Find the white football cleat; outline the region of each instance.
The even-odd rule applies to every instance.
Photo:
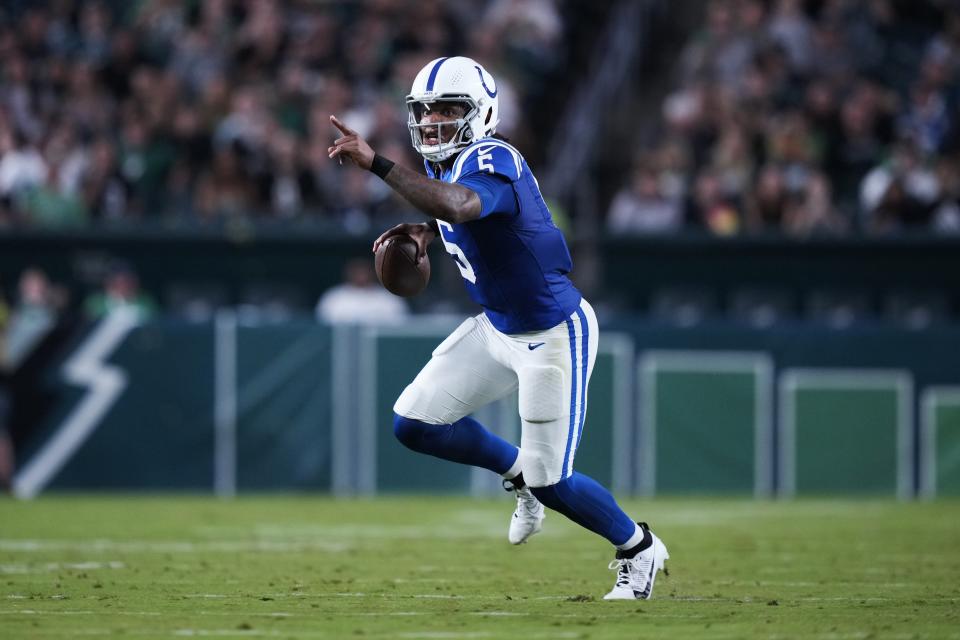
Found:
[[[532,493],[528,486],[516,490],[517,498],[517,506],[510,523],[508,538],[510,543],[516,545],[526,542],[532,536],[542,530],[542,523],[545,517],[545,508]]]
[[[666,547],[658,537],[651,532],[652,540],[651,546],[637,554],[634,558],[627,558],[621,557],[622,551],[617,551],[617,558],[609,564],[609,568],[618,570],[616,582],[612,590],[604,596],[604,600],[621,600],[648,599],[652,596],[653,588],[657,572],[664,568],[664,561],[670,557]],[[646,531],[650,531],[647,523],[638,523]]]

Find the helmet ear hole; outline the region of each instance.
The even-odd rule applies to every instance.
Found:
[[[485,119],[484,124],[485,126],[489,124],[492,117],[492,111],[493,111],[492,107],[489,107]]]

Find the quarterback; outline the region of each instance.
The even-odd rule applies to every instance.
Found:
[[[517,492],[517,505],[507,534],[510,542],[518,545],[542,529],[545,505],[609,541],[615,548],[616,583],[605,599],[650,599],[655,578],[669,556],[663,542],[643,523],[634,522],[598,482],[573,470],[587,406],[588,385],[597,352],[599,334],[594,311],[567,277],[573,265],[563,234],[554,224],[534,176],[520,152],[495,134],[498,122],[498,90],[494,78],[473,59],[452,56],[430,62],[418,74],[406,99],[411,143],[424,159],[426,176],[379,156],[364,140],[333,115],[330,120],[342,134],[328,149],[330,158],[347,159],[379,176],[394,190],[434,220],[428,223],[401,224],[383,233],[374,243],[374,252],[389,236],[409,234],[418,244],[418,259],[422,259],[430,242],[439,237],[459,269],[471,298],[484,309],[480,314],[465,321],[433,351],[432,358],[394,404],[395,437],[412,450],[459,463],[481,467],[501,475]],[[493,434],[469,416],[480,407],[516,391],[522,428],[519,448]]]

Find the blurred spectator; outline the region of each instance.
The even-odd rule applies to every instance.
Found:
[[[946,159],[941,159],[937,167],[938,178],[941,188],[941,196],[933,214],[933,228],[942,233],[960,233],[960,159]]]
[[[8,372],[13,372],[23,363],[46,336],[55,328],[59,315],[66,303],[66,294],[61,288],[51,283],[45,273],[37,268],[29,268],[22,273],[19,280],[17,298],[6,325],[5,339],[2,343],[3,350],[0,354],[0,368]]]
[[[701,228],[711,234],[719,236],[727,236],[736,234],[741,230],[743,222],[741,213],[736,205],[722,190],[722,184],[717,173],[710,171],[704,171],[697,178],[689,204],[689,218],[695,226]]]
[[[26,143],[24,139],[8,129],[0,128],[0,196],[7,198],[13,198],[32,188],[42,185],[47,177],[47,166],[42,156],[36,148]]]
[[[799,0],[777,0],[770,17],[768,31],[772,39],[781,45],[789,57],[792,67],[802,74],[808,72],[813,62],[813,49],[812,44],[813,30],[811,22],[803,9],[803,3]]]
[[[219,148],[215,153],[210,168],[198,178],[194,206],[200,216],[207,218],[233,216],[251,211],[255,202],[256,192],[248,174],[244,170],[237,150],[233,144]]]
[[[755,43],[751,34],[739,29],[736,3],[725,0],[710,0],[707,5],[704,30],[694,36],[682,55],[683,78],[687,80],[704,76],[714,78],[723,84],[736,85],[745,75],[745,71],[753,55]]]
[[[940,185],[936,173],[923,162],[920,150],[909,140],[904,140],[896,146],[889,160],[873,168],[863,180],[860,193],[863,216],[862,226],[867,230],[879,232],[926,226],[930,224],[940,193]]]
[[[823,173],[817,172],[809,175],[804,182],[803,189],[788,204],[784,219],[783,230],[792,236],[803,236],[829,234],[836,235],[846,232],[850,222],[838,212],[834,206],[828,178]]]
[[[774,165],[767,165],[760,170],[755,189],[751,192],[747,207],[747,226],[753,231],[761,232],[776,231],[783,226],[789,197],[782,170]]]
[[[332,324],[343,323],[377,324],[382,323],[395,323],[404,319],[408,314],[408,307],[402,298],[392,295],[378,284],[370,259],[353,259],[344,266],[344,282],[329,289],[321,296],[316,308],[316,316],[318,320]]]
[[[682,204],[678,199],[665,194],[657,172],[649,167],[640,167],[635,170],[630,186],[621,190],[615,197],[607,217],[607,226],[610,231],[616,233],[661,233],[675,231],[681,227],[683,220]]]
[[[106,276],[102,290],[90,295],[84,302],[84,309],[87,316],[91,319],[99,319],[119,309],[133,310],[141,321],[148,320],[157,313],[157,305],[151,296],[141,290],[138,276],[131,268],[125,265],[117,265]]]

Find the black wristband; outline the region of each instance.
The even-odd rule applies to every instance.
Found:
[[[395,163],[384,157],[376,153],[370,168],[370,171],[382,179],[385,179],[387,175],[394,166]]]
[[[436,236],[440,236],[439,225],[436,219],[429,221],[425,223],[434,233]]]

